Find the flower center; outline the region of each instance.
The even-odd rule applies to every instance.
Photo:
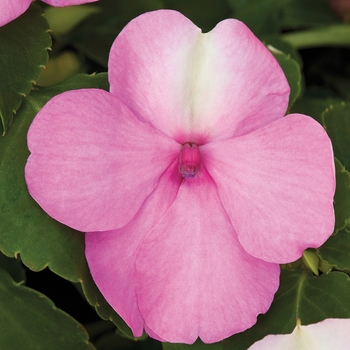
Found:
[[[198,168],[201,162],[200,152],[199,149],[197,145],[193,143],[185,143],[180,153],[178,160],[178,169],[179,171],[185,179],[186,180],[189,178],[193,178],[197,174]]]

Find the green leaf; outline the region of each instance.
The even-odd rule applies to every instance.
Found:
[[[339,23],[339,18],[331,11],[328,0],[290,0],[285,7],[284,6],[281,12],[281,19],[283,28],[292,29],[300,27],[304,28]]]
[[[109,52],[112,44],[116,37],[126,24],[135,17],[144,12],[159,9],[164,7],[162,0],[117,0],[104,0],[94,4],[99,8],[100,12],[96,14],[92,14],[89,18],[76,28],[68,38],[73,46],[91,59],[103,66],[107,67]]]
[[[280,287],[276,294],[271,307],[265,315],[260,315],[256,325],[244,332],[231,337],[223,341],[223,350],[230,349],[241,350],[245,350],[256,341],[261,339],[269,334],[284,334],[291,333],[295,327],[297,318],[300,318],[301,324],[305,325],[318,322],[326,318],[350,318],[350,279],[345,273],[339,272],[331,272],[318,277],[314,276],[310,270],[300,268],[294,271],[282,270]]]
[[[239,0],[241,1],[233,0],[227,0],[233,10],[234,17],[242,21],[259,37],[261,37],[265,35],[278,34],[281,28],[280,18],[280,9],[291,0]]]
[[[132,340],[127,338],[115,328],[108,331],[102,330],[93,342],[96,348],[100,350],[124,350],[128,349],[133,350],[133,349],[144,350],[163,350],[162,345],[160,342],[146,336],[142,341],[140,341],[133,339]],[[88,332],[91,336],[90,329],[90,324],[86,328],[90,331]]]
[[[21,283],[25,282],[26,278],[26,274],[20,259],[19,257],[15,258],[11,258],[6,256],[0,252],[0,269],[2,269],[9,273],[10,275],[16,282]]]
[[[346,227],[350,222],[350,174],[339,161],[335,157],[336,181],[336,190],[334,198],[335,220],[335,226],[334,233]]]
[[[4,135],[7,132],[13,121],[13,114],[17,111],[21,104],[23,97],[27,95],[30,91],[34,82],[39,78],[41,69],[46,63],[48,59],[47,49],[51,46],[51,38],[48,32],[49,27],[47,22],[43,16],[43,12],[40,6],[32,4],[28,10],[20,17],[6,25],[0,28],[0,45],[1,51],[0,74],[1,78],[0,85],[0,118]]]
[[[330,105],[324,112],[322,116],[323,124],[328,134],[331,139],[335,155],[348,171],[350,171],[350,104],[342,102],[342,103]]]
[[[1,349],[6,350],[20,349],[51,350],[83,350],[94,349],[93,345],[88,342],[88,335],[81,325],[67,314],[56,308],[52,301],[37,291],[15,283],[5,271],[0,269],[0,326],[1,330],[0,335],[0,339]]]
[[[221,350],[223,349],[222,344],[222,342],[211,344],[205,344],[199,340],[198,340],[193,344],[191,345],[183,344],[163,343],[163,350],[203,350]]]
[[[350,270],[350,231],[343,229],[336,234],[330,237],[321,247],[317,249],[317,253],[319,257],[330,265],[338,270],[349,272]]]
[[[285,41],[297,49],[301,49],[318,47],[331,46],[341,46],[348,47],[350,44],[350,25],[346,24],[338,24],[334,25],[319,27],[307,30],[290,32],[280,35],[281,40]]]
[[[29,195],[25,182],[24,169],[29,152],[27,148],[26,134],[35,115],[49,99],[61,92],[74,89],[85,88],[101,88],[108,90],[107,74],[103,73],[94,76],[90,76],[81,74],[58,85],[48,88],[39,88],[31,93],[24,101],[20,110],[8,135],[0,140],[0,211],[2,220],[0,222],[0,250],[8,256],[16,256],[20,254],[23,263],[34,271],[42,270],[47,266],[58,275],[70,281],[81,283],[88,302],[95,307],[100,316],[105,319],[109,319],[116,323],[122,331],[131,336],[131,331],[103,298],[92,279],[85,258],[84,251],[85,247],[83,233],[75,231],[59,223],[48,216]]]
[[[274,56],[282,68],[287,79],[291,90],[289,100],[289,109],[292,106],[298,97],[301,91],[301,72],[300,67],[297,62],[288,55],[272,46],[268,45],[267,47]]]
[[[302,98],[298,98],[293,105],[290,111],[292,113],[302,113],[310,116],[323,125],[322,115],[325,110],[333,103],[341,102],[334,99],[317,97],[303,96]]]
[[[67,34],[70,31],[80,23],[94,13],[98,13],[100,11],[98,6],[94,4],[91,5],[81,6],[55,7],[47,7],[45,10],[46,18],[52,31],[54,36]]]
[[[303,61],[302,58],[297,50],[295,50],[292,46],[285,42],[280,39],[279,36],[275,35],[266,35],[268,36],[263,36],[262,40],[265,45],[265,46],[269,46],[274,48],[278,51],[282,51],[286,56],[292,58],[297,63],[300,68],[301,69],[303,65]]]

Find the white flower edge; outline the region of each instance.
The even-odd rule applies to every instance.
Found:
[[[271,350],[330,350],[345,350],[350,348],[350,319],[332,319],[330,318],[315,324],[305,325],[301,325],[299,318],[297,321],[297,325],[291,334],[269,335],[252,345],[248,350],[262,350],[266,349]]]

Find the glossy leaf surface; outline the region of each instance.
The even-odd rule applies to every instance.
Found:
[[[335,155],[348,171],[350,171],[350,136],[350,103],[346,103],[342,102],[337,104],[331,104],[324,112],[322,116],[323,123],[326,130],[332,141],[334,152]]]
[[[90,350],[95,349],[88,340],[88,335],[81,325],[68,315],[59,309],[57,309],[51,300],[34,290],[16,283],[11,278],[5,271],[0,269],[0,326],[1,326],[0,339],[1,349],[12,349],[59,350],[63,349],[70,350]]]
[[[330,237],[327,242],[317,249],[317,253],[320,257],[323,260],[336,269],[344,271],[350,272],[350,233],[347,229],[343,229],[335,235]]]
[[[21,104],[22,100],[30,91],[34,82],[38,79],[42,68],[46,63],[48,59],[47,49],[51,46],[51,38],[48,32],[49,27],[47,22],[44,18],[42,9],[37,4],[33,4],[23,15],[6,25],[0,28],[0,41],[1,55],[0,74],[1,78],[0,91],[0,116],[3,133],[6,133],[12,124],[13,114],[17,111]]]

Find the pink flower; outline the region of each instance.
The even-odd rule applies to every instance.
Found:
[[[334,12],[337,14],[346,21],[350,21],[350,0],[329,0],[330,5]]]
[[[288,106],[289,86],[281,69],[271,54],[243,23],[233,19],[222,21],[209,33],[204,34],[188,19],[176,11],[161,10],[143,14],[129,23],[116,39],[111,49],[109,61],[110,93],[96,89],[69,91],[55,97],[39,112],[29,131],[28,142],[31,153],[26,166],[26,177],[30,193],[49,215],[68,226],[86,232],[86,256],[93,278],[106,299],[132,329],[135,336],[141,336],[144,328],[150,336],[163,341],[191,343],[199,336],[206,343],[215,342],[253,326],[258,314],[267,312],[279,284],[279,264],[298,259],[306,247],[318,247],[331,235],[334,226],[333,197],[335,184],[332,146],[323,128],[311,118],[297,113],[283,117]]]
[[[269,335],[252,345],[248,350],[295,350],[299,349],[318,350],[327,350],[332,349],[341,350],[345,350],[349,349],[350,339],[350,319],[327,319],[321,322],[304,326],[299,324],[295,327],[294,331],[290,334]]]
[[[18,17],[24,13],[29,7],[32,1],[33,0],[1,0],[0,9],[0,27],[5,25]],[[77,5],[94,2],[99,0],[41,0],[44,2],[52,6],[59,7]]]

